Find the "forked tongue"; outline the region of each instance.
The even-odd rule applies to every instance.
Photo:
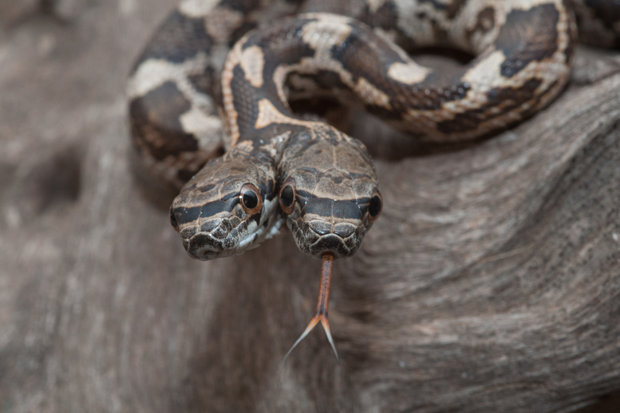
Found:
[[[304,331],[287,352],[282,361],[284,362],[299,343],[313,330],[316,325],[320,322],[322,326],[333,351],[338,360],[338,355],[331,333],[328,320],[328,304],[330,289],[330,285],[332,273],[332,267],[334,256],[330,253],[326,253],[322,255],[322,266],[319,295],[317,302],[316,313],[312,318]]]

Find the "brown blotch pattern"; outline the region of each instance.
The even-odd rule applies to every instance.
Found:
[[[178,89],[174,83],[169,81],[148,93],[144,96],[131,101],[129,107],[132,132],[132,136],[137,147],[147,151],[155,160],[161,160],[169,156],[176,156],[183,152],[194,152],[198,150],[198,144],[196,140],[191,134],[185,133],[179,119],[181,115],[190,109],[190,103]]]
[[[558,38],[557,27],[559,16],[557,8],[552,4],[544,4],[527,10],[513,10],[507,15],[506,22],[501,28],[495,43],[495,47],[503,52],[507,59],[501,64],[500,71],[502,75],[509,78],[513,76],[533,61],[541,61],[554,55],[558,48]]]

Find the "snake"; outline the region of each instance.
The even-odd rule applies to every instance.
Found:
[[[316,116],[294,112],[292,102],[311,96],[332,96],[344,103],[355,99],[365,110],[417,139],[441,143],[479,139],[510,127],[536,114],[561,93],[569,79],[577,34],[575,14],[594,44],[620,46],[620,5],[614,0],[505,0],[352,0],[339,2],[280,0],[183,0],[160,25],[134,64],[128,83],[129,116],[133,145],[141,163],[163,182],[179,191],[170,208],[170,220],[190,256],[204,260],[240,254],[276,235],[285,222],[299,250],[324,260],[317,315],[295,345],[320,321],[335,352],[327,321],[327,301],[332,259],[354,255],[381,212],[383,203],[373,162],[363,143]],[[455,49],[473,56],[468,63],[448,74],[417,63],[407,52],[432,47]]]

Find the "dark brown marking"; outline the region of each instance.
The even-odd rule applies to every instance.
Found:
[[[185,133],[179,120],[180,115],[190,109],[190,104],[181,93],[173,82],[167,82],[142,97],[134,99],[130,102],[129,108],[133,138],[136,145],[140,148],[144,149],[156,159],[161,160],[169,156],[176,156],[183,152],[194,152],[198,150],[198,143],[192,135]]]
[[[454,19],[460,12],[467,2],[467,0],[452,0],[452,2],[448,3],[446,6],[446,13],[449,19]]]
[[[276,25],[268,27],[261,31],[260,35],[253,35],[247,38],[242,47],[244,50],[252,46],[258,46],[264,50],[278,51],[278,57],[287,58],[285,51],[289,50],[294,51],[300,49],[301,43],[301,32],[306,25],[317,20],[316,18],[285,18]],[[297,55],[298,51],[293,54]]]
[[[311,81],[315,86],[316,88],[327,91],[340,90],[349,90],[348,86],[341,81],[340,74],[329,70],[319,70],[312,74],[294,73],[289,73],[285,82],[290,91],[294,93],[309,92],[296,86],[300,83],[294,81],[298,79],[303,79]]]
[[[445,12],[447,16],[451,19],[458,13],[463,6],[466,0],[453,0],[452,2],[446,3],[436,0],[418,0],[422,4],[426,3],[432,5],[437,11],[441,12]]]
[[[376,27],[386,29],[392,29],[398,20],[398,13],[393,2],[389,1],[383,3],[380,7],[373,12],[370,11],[370,6],[366,2],[364,9],[358,19],[364,22],[372,27]]]
[[[527,10],[513,10],[508,14],[506,22],[501,28],[495,43],[495,47],[503,52],[506,57],[500,68],[501,76],[511,77],[527,66],[531,61],[540,61],[550,57],[558,50],[557,24],[559,19],[558,11],[553,4],[543,4]]]
[[[237,12],[244,15],[248,15],[252,11],[259,8],[261,4],[261,0],[227,0],[221,2],[221,6]]]
[[[473,27],[469,28],[466,32],[466,37],[471,45],[475,34],[480,33],[486,33],[495,27],[495,9],[491,7],[486,7],[479,12],[476,18],[476,23]]]
[[[257,89],[249,83],[241,66],[238,63],[233,70],[233,76],[230,83],[233,97],[233,103],[237,112],[237,122],[241,139],[250,139],[254,137],[255,126],[258,115],[258,102],[262,96]]]
[[[584,2],[589,9],[592,10],[597,19],[601,21],[605,26],[609,30],[616,33],[616,37],[620,36],[618,29],[614,28],[620,23],[620,4],[617,0],[613,1],[605,0],[586,0]]]
[[[182,62],[193,57],[199,52],[210,53],[213,42],[209,35],[206,33],[204,23],[202,19],[195,19],[189,18],[181,14],[175,10],[164,22],[160,28],[155,34],[142,54],[138,59],[132,71],[134,71],[140,63],[148,59],[161,59],[177,63]]]
[[[256,27],[256,23],[252,21],[245,20],[239,27],[232,31],[228,44],[229,47],[232,48],[236,42],[238,40],[245,34]]]
[[[375,35],[368,29],[357,24],[351,26],[351,33],[342,43],[334,46],[330,50],[331,56],[337,61],[341,62],[345,69],[351,73],[354,82],[358,81],[360,74],[364,74],[364,78],[370,83],[381,90],[384,90],[383,85],[387,76],[379,70],[382,68],[389,68],[394,62],[406,63],[394,50],[392,46],[384,39]]]
[[[216,87],[219,82],[219,76],[214,75],[214,68],[210,66],[206,68],[206,70],[199,74],[189,75],[188,79],[197,92],[201,93],[206,95],[215,96],[215,89],[220,89]]]
[[[394,35],[394,42],[404,49],[410,51],[416,48],[415,40],[413,39],[398,26],[399,16],[396,7],[393,1],[387,1],[372,13],[369,6],[367,3],[358,19],[363,22],[374,28],[380,28],[386,32]]]
[[[310,98],[308,99],[291,100],[290,103],[291,108],[295,113],[310,114],[314,114],[324,118],[332,112],[341,108],[340,102],[332,98]]]
[[[564,61],[570,66],[574,55],[574,51],[578,40],[578,36],[576,20],[574,19],[574,15],[569,13],[569,22],[570,26],[568,32],[569,36],[569,40],[564,51],[565,57]],[[567,0],[563,0],[564,7],[568,8],[570,11],[571,4],[567,4]],[[620,32],[617,39],[619,47],[620,45]]]
[[[444,12],[449,19],[453,19],[461,10],[465,4],[466,4],[467,0],[453,0],[447,3],[441,2],[437,0],[419,0],[420,3],[424,3],[431,4],[437,11]]]

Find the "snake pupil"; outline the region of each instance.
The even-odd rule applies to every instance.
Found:
[[[294,191],[290,185],[286,185],[282,190],[280,195],[280,199],[284,207],[289,207],[293,204],[294,198]]]
[[[374,195],[370,200],[368,211],[369,214],[371,218],[376,218],[379,214],[381,212],[382,206],[382,201],[379,195]]]
[[[252,191],[248,191],[243,194],[243,199],[242,199],[244,204],[247,208],[252,209],[256,207],[258,203],[258,198],[255,193],[251,192]]]
[[[282,210],[285,214],[289,214],[293,212],[293,208],[296,194],[292,183],[286,183],[280,191],[279,196],[279,200]]]

